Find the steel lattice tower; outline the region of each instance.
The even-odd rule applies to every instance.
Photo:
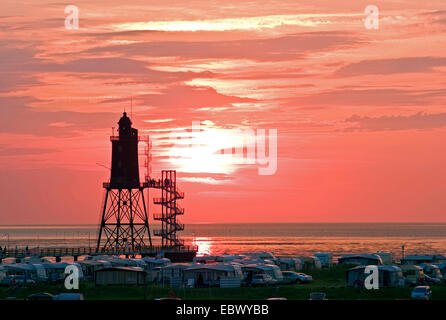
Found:
[[[112,148],[112,164],[110,181],[103,184],[106,192],[102,209],[102,215],[97,243],[97,248],[107,250],[112,249],[123,250],[128,248],[133,251],[148,245],[152,246],[147,210],[144,197],[144,189],[148,188],[148,182],[140,183],[139,175],[138,154],[138,130],[131,127],[132,123],[125,112],[119,122],[119,136],[111,136]]]

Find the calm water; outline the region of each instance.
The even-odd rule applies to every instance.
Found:
[[[290,223],[286,224],[194,224],[186,225],[186,230],[180,234],[187,244],[196,244],[199,248],[199,254],[232,253],[259,251],[268,251],[278,255],[285,254],[302,255],[311,254],[318,251],[327,251],[337,255],[354,252],[392,251],[398,259],[401,255],[401,244],[406,246],[406,254],[417,253],[446,253],[446,223],[418,223],[414,224],[388,223],[377,224],[367,223],[336,224],[332,223]],[[8,242],[8,234],[10,247],[21,246],[37,247],[62,246],[94,246],[97,234],[97,226],[89,225],[72,225],[58,226],[0,226],[0,244],[3,248]],[[153,237],[154,243],[158,243],[158,237]]]

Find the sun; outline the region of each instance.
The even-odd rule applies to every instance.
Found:
[[[182,172],[193,173],[202,173],[231,174],[237,169],[232,154],[223,154],[221,150],[231,149],[236,140],[231,130],[228,129],[218,128],[204,122],[205,126],[201,125],[198,130],[195,125],[190,133],[186,131],[180,133],[176,132],[175,136],[171,136],[171,141],[173,144],[169,151],[169,161]]]

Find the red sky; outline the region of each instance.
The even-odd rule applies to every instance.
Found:
[[[0,19],[0,224],[40,224],[97,223],[103,196],[102,182],[107,180],[109,171],[96,163],[109,166],[111,151],[110,135],[124,108],[128,110],[133,96],[133,122],[142,135],[151,135],[153,143],[153,175],[157,176],[162,168],[178,170],[182,190],[186,191],[184,223],[226,222],[281,222],[446,221],[446,154],[443,150],[446,139],[446,4],[444,0],[335,1],[331,0],[292,1],[186,1],[108,0],[65,3],[42,0],[2,0]],[[254,129],[277,129],[277,171],[272,175],[258,175],[258,164],[237,164],[219,158],[213,153],[222,146],[221,138],[234,136],[231,129],[248,128]],[[169,132],[192,127],[192,121],[201,121],[200,145],[190,148],[178,148],[169,143]],[[64,7],[69,4],[76,5],[80,11],[79,30],[66,30]],[[365,9],[371,3],[380,9],[379,30],[369,30],[364,27]]]

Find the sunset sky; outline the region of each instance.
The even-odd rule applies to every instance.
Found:
[[[41,224],[98,223],[103,194],[102,182],[108,180],[111,152],[110,136],[125,108],[128,113],[133,99],[132,121],[142,136],[150,135],[152,142],[152,176],[157,177],[162,169],[177,169],[181,190],[187,194],[181,205],[185,210],[184,223],[241,222],[400,222],[446,221],[446,0],[335,1],[331,0],[298,1],[184,0],[106,0],[65,2],[42,0],[2,0],[0,10],[0,224]],[[218,154],[235,136],[233,129],[277,129],[277,171],[272,175],[258,175],[259,164],[237,163]],[[169,139],[171,133],[192,129],[192,121],[199,121],[201,130],[198,137],[186,134],[181,141],[196,142],[191,148],[174,146]],[[365,8],[372,4],[380,9],[379,30],[364,27]],[[65,29],[66,5],[79,7],[79,30]],[[144,160],[141,156],[141,177],[145,173]]]

